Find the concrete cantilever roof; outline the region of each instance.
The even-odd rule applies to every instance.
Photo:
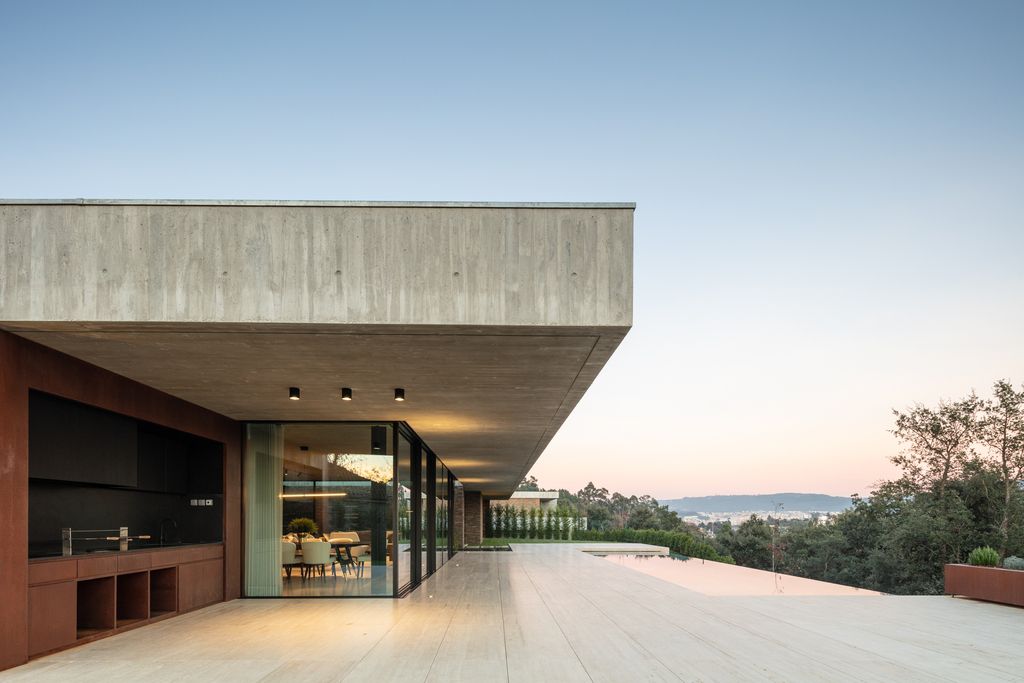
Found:
[[[0,198],[0,205],[113,205],[136,206],[255,206],[278,207],[323,207],[344,208],[363,207],[406,208],[447,208],[536,209],[635,209],[636,205],[632,202],[491,202],[457,201],[406,201],[356,200],[228,200],[206,199],[92,199],[88,198],[32,199]]]
[[[0,327],[237,419],[297,420],[406,419],[471,490],[506,497],[538,457],[632,324],[632,204],[535,204],[118,200],[0,200]],[[287,386],[301,386],[303,401],[286,400]],[[356,401],[340,402],[341,385],[355,389]],[[390,391],[404,386],[409,400],[395,404]]]

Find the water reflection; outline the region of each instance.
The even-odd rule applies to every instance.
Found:
[[[831,583],[699,559],[676,556],[629,554],[609,554],[600,556],[605,560],[681,586],[704,595],[717,596],[754,596],[777,595],[807,596],[840,595],[883,595],[878,592]]]

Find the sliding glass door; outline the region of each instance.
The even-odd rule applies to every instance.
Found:
[[[246,592],[247,596],[322,597],[393,596],[395,583],[394,518],[394,464],[393,424],[289,423],[248,425],[246,453]]]
[[[443,565],[451,552],[449,494],[453,477],[445,466],[405,423],[251,423],[247,425],[244,464],[245,594],[250,597],[348,597],[402,595]]]

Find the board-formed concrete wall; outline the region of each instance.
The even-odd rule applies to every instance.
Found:
[[[524,205],[271,202],[76,202],[32,203],[0,200],[0,321],[219,323],[384,324],[630,326],[632,321],[632,205]]]

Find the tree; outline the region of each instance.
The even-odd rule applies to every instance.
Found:
[[[724,526],[715,537],[715,546],[720,554],[729,555],[740,565],[760,569],[770,569],[772,565],[772,532],[767,522],[756,515],[752,515],[734,531],[731,526]]]
[[[565,489],[559,489],[559,495],[557,503],[558,509],[568,515],[579,515],[581,508],[581,502],[577,496]]]
[[[903,445],[902,451],[891,460],[903,470],[904,478],[913,484],[918,491],[932,490],[940,499],[944,497],[946,487],[950,479],[959,475],[972,452],[972,445],[978,433],[979,412],[983,404],[973,393],[967,398],[956,402],[941,401],[937,410],[918,404],[906,414],[893,410],[896,420],[892,432]]]
[[[540,489],[538,481],[536,477],[531,475],[523,479],[517,487],[516,491],[539,491]]]
[[[654,511],[650,507],[642,506],[638,506],[630,512],[625,527],[633,529],[657,529]]]
[[[589,529],[598,530],[604,530],[612,527],[612,515],[607,506],[598,504],[592,504],[585,508],[583,516],[587,517],[587,524]]]
[[[581,503],[587,505],[594,503],[609,503],[609,492],[607,488],[597,488],[592,482],[588,482],[587,486],[577,492],[576,496]]]
[[[1006,380],[999,380],[994,385],[995,400],[985,400],[983,407],[983,415],[980,422],[979,437],[982,447],[984,461],[998,473],[1001,479],[1002,495],[1002,515],[999,525],[1001,557],[1006,557],[1009,545],[1011,518],[1013,510],[1012,499],[1019,486],[1019,482],[1024,478],[1024,386],[1020,392],[1015,391],[1012,384]]]
[[[631,510],[638,505],[638,500],[636,496],[627,497],[615,491],[612,495],[609,501],[609,506],[612,517],[614,528],[621,528],[625,527]]]
[[[782,571],[798,576],[817,578],[830,581],[836,581],[837,564],[844,552],[844,539],[835,526],[811,523],[790,528],[785,534],[785,544],[786,552],[782,560]]]

